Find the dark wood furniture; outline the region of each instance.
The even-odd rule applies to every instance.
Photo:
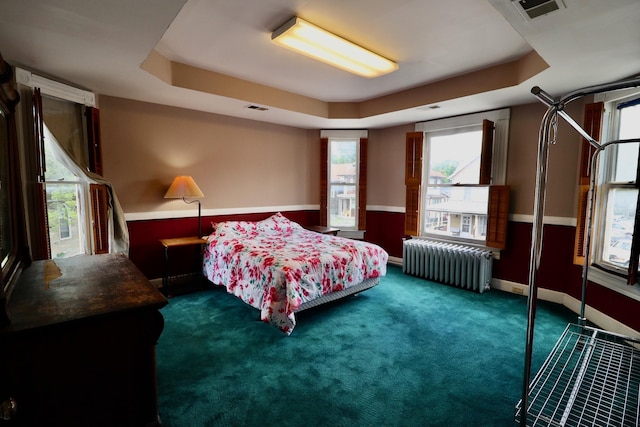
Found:
[[[311,231],[314,231],[323,234],[327,234],[336,236],[340,229],[336,228],[321,226],[306,226],[305,228]]]
[[[160,242],[164,248],[164,265],[162,285],[162,292],[166,295],[170,295],[169,283],[170,279],[169,270],[169,258],[170,248],[173,248],[189,246],[200,246],[200,260],[202,260],[202,245],[208,242],[200,237],[191,236],[193,237],[168,238],[166,239],[160,239]]]
[[[12,399],[17,403],[17,411],[6,425],[25,426],[63,425],[68,426],[161,426],[158,414],[155,354],[156,344],[165,324],[159,309],[167,304],[167,300],[124,255],[106,254],[35,262],[23,271],[15,287],[9,303],[10,325],[0,328],[0,367],[0,402]]]

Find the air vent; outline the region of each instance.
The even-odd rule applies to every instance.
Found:
[[[249,105],[244,108],[246,108],[259,111],[267,111],[268,109],[268,108],[255,105]]]
[[[437,109],[442,108],[438,105],[430,105],[426,106],[416,107],[416,110],[420,110],[425,111]]]
[[[563,0],[512,0],[512,3],[523,17],[528,20],[529,20],[566,8]]]

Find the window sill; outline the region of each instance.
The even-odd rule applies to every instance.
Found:
[[[627,285],[625,279],[623,278],[594,267],[590,267],[588,270],[588,279],[592,282],[626,296],[640,302],[640,285],[636,284],[632,286]]]
[[[365,231],[359,230],[340,230],[337,235],[340,237],[351,238],[349,239],[359,240],[363,240]]]

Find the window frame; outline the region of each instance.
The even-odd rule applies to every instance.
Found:
[[[613,145],[606,148],[600,155],[598,162],[598,174],[596,182],[596,200],[592,236],[592,255],[588,269],[589,280],[636,300],[640,300],[640,284],[636,283],[631,285],[627,284],[628,269],[603,260],[606,230],[607,202],[609,192],[613,189],[634,188],[633,184],[613,181],[615,169],[613,165],[617,158],[618,145]],[[597,101],[604,101],[604,110],[602,120],[603,134],[603,140],[612,141],[619,138],[620,112],[617,106],[632,99],[640,97],[640,92],[635,88],[630,90],[601,94],[595,97]]]
[[[344,231],[353,231],[358,230],[358,221],[359,209],[358,207],[359,197],[357,189],[358,189],[359,177],[360,139],[352,138],[336,138],[330,137],[328,140],[328,178],[327,199],[329,204],[328,221],[328,226],[334,228],[338,228]],[[356,151],[355,168],[355,178],[353,182],[346,182],[332,181],[332,161],[331,163],[333,142],[352,142],[355,146]],[[332,189],[334,187],[353,187],[354,201],[354,225],[350,227],[346,227],[342,225],[331,223],[331,211]]]
[[[415,127],[415,131],[424,133],[441,131],[478,125],[482,125],[483,120],[491,120],[495,125],[492,158],[492,185],[506,185],[506,176],[508,156],[508,140],[509,132],[510,108],[504,109],[494,110],[471,114],[416,123]]]
[[[441,133],[445,131],[459,132],[466,128],[472,129],[482,127],[483,121],[488,120],[494,123],[494,137],[492,146],[491,165],[491,182],[479,184],[462,184],[456,187],[467,187],[471,188],[486,187],[491,191],[491,187],[505,187],[508,150],[508,140],[510,113],[510,108],[495,110],[417,123],[414,131],[423,133],[423,142],[422,153],[428,153],[429,133]],[[428,173],[428,156],[424,155],[422,159],[422,167],[419,209],[420,215],[420,222],[419,237],[477,246],[489,247],[490,238],[485,227],[484,240],[428,233],[424,231],[423,221],[426,214],[426,196],[427,190],[430,186],[425,180]],[[488,224],[493,196],[489,195],[485,225]],[[486,172],[481,165],[481,174]],[[487,150],[483,143],[482,150]],[[456,186],[454,183],[448,186]]]
[[[92,92],[78,88],[43,77],[21,68],[15,67],[16,81],[30,89],[35,99],[45,96],[80,105],[82,110],[83,121],[84,143],[88,148],[87,171],[82,170],[88,176],[87,172],[95,174],[86,180],[74,181],[79,184],[80,193],[78,197],[78,202],[82,211],[82,219],[78,218],[78,225],[82,224],[84,231],[81,243],[84,252],[88,254],[99,254],[119,250],[113,246],[110,236],[112,221],[96,221],[97,218],[103,218],[110,209],[104,196],[105,189],[101,190],[99,200],[93,200],[96,192],[91,188],[97,185],[107,186],[106,182],[100,178],[100,184],[93,184],[95,176],[102,176],[102,162],[101,149],[99,111],[96,107],[96,95]],[[41,142],[36,144],[36,150],[34,154],[37,159],[34,173],[38,174],[38,185],[47,185],[42,167],[44,163],[44,148]],[[41,252],[33,254],[35,259],[51,259],[50,246],[47,238],[45,242],[32,242],[33,247],[42,247]],[[42,228],[40,235],[48,234],[48,227],[39,222],[47,222],[46,218],[35,218],[33,226]],[[42,101],[39,100],[39,112],[31,119],[37,122],[43,120],[42,113]],[[36,204],[38,209],[47,209],[41,205],[47,202],[40,197]],[[39,123],[34,128],[40,128],[40,134],[35,135],[35,140],[41,140],[43,130]],[[35,193],[44,195],[44,188],[39,188]]]
[[[320,225],[332,226],[330,222],[331,189],[332,185],[331,178],[331,141],[343,141],[345,140],[356,141],[356,172],[355,183],[348,185],[354,185],[356,195],[355,206],[356,204],[355,223],[353,227],[335,227],[341,229],[338,233],[340,236],[358,239],[363,239],[366,214],[366,169],[366,145],[363,145],[363,139],[365,143],[368,138],[368,130],[321,130],[320,135],[321,141],[326,140],[326,145],[321,143],[321,160],[323,157],[327,160],[322,160],[321,171],[321,190],[324,194],[321,196],[321,200],[325,200],[326,207],[322,201],[320,209],[326,211],[321,213],[321,223],[323,222],[322,217],[326,218],[326,222]],[[336,183],[335,185],[345,185]],[[361,212],[364,208],[365,212]]]

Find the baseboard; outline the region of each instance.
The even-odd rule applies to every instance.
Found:
[[[398,266],[402,266],[403,264],[402,258],[397,257],[389,256],[388,261],[388,263],[394,265]]]
[[[584,313],[587,320],[602,329],[630,337],[636,337],[640,338],[640,332],[633,329],[602,312],[586,305]],[[564,305],[578,316],[581,310],[581,301],[564,293],[542,288],[538,288],[538,299]],[[492,288],[502,291],[509,292],[520,295],[529,296],[529,286],[515,282],[499,279],[492,279]]]

